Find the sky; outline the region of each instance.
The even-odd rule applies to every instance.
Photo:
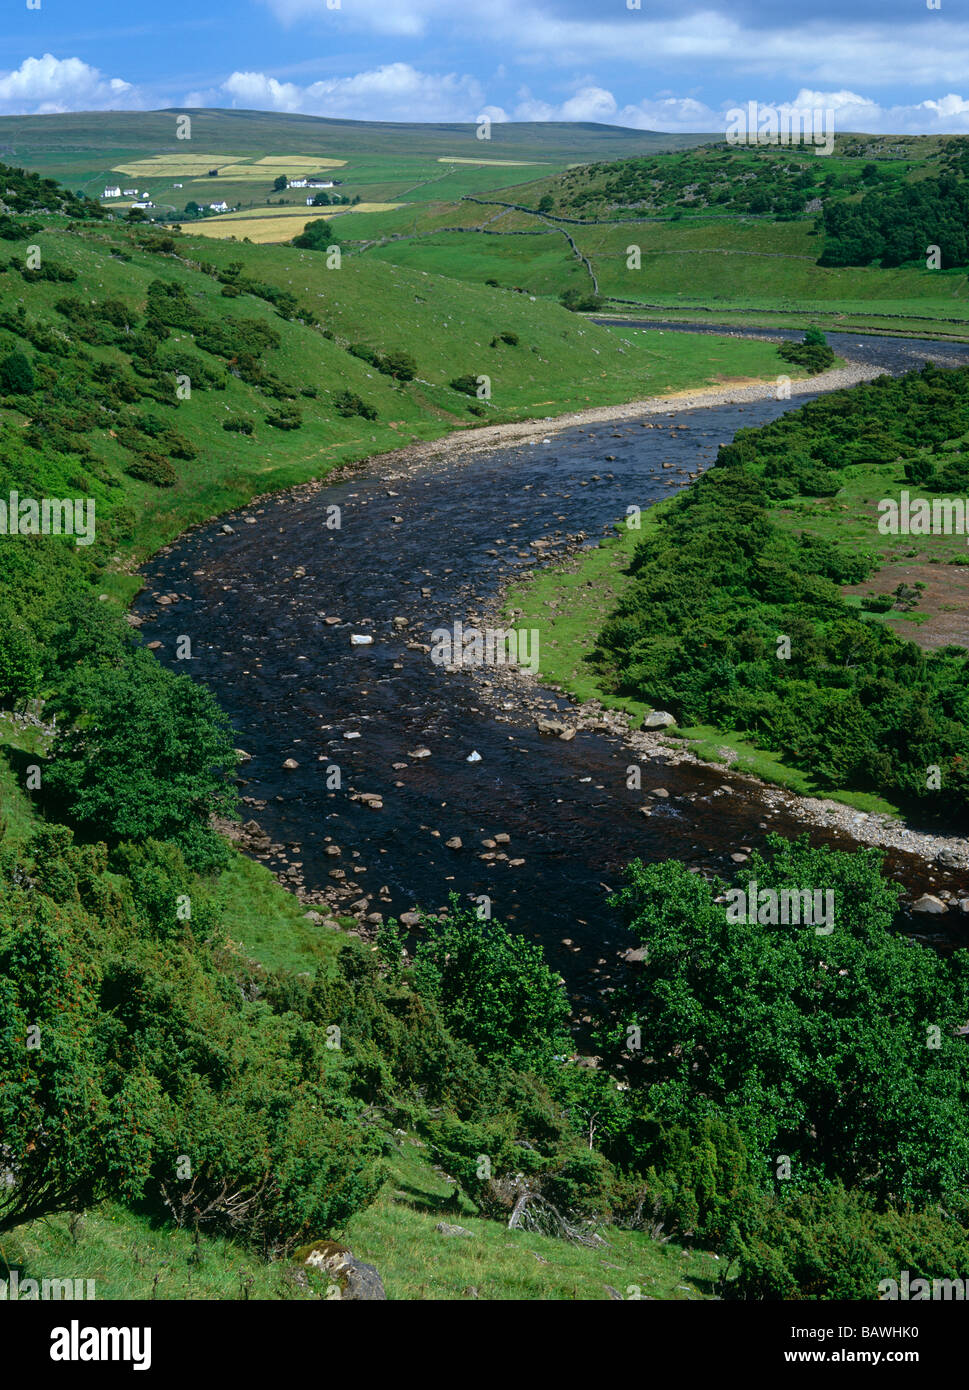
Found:
[[[831,109],[838,129],[898,133],[969,132],[969,0],[820,0],[807,6],[768,0],[492,0],[191,0],[6,0],[0,64],[0,114],[198,106],[292,112],[364,120],[442,121],[513,120],[589,121],[663,131],[723,131],[728,110],[755,101],[761,106]]]

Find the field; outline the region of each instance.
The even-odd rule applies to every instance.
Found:
[[[599,290],[611,311],[636,314],[636,306],[666,315],[796,326],[818,321],[830,328],[858,328],[969,338],[969,277],[964,270],[932,271],[925,268],[829,268],[816,265],[820,245],[811,221],[769,222],[753,217],[670,220],[558,226],[536,215],[506,209],[480,195],[483,202],[431,203],[421,208],[401,208],[381,221],[354,224],[364,256],[483,283],[491,278],[551,298],[573,286],[591,290],[590,272],[570,248],[565,230],[592,264]],[[494,199],[512,197],[510,190]]]
[[[538,161],[482,159],[473,159],[468,157],[450,156],[438,156],[438,163],[457,163],[479,165],[491,165],[507,167],[522,167],[536,163]]]
[[[106,184],[128,176],[144,180],[159,215],[175,221],[191,199],[202,205],[223,201],[255,222],[242,234],[262,243],[300,228],[305,202],[300,190],[273,190],[275,177],[337,170],[340,196],[358,200],[346,252],[464,281],[497,283],[555,300],[567,289],[598,290],[610,312],[799,327],[815,322],[832,329],[898,332],[964,339],[969,337],[969,278],[962,269],[935,271],[909,264],[895,268],[823,268],[816,263],[824,243],[813,214],[781,218],[735,206],[748,186],[793,187],[784,150],[730,150],[696,137],[667,137],[597,125],[493,124],[488,145],[476,139],[476,126],[379,125],[247,112],[134,113],[123,123],[107,114],[0,119],[0,139],[17,159],[98,198]],[[882,182],[915,183],[934,176],[953,144],[940,137],[838,137],[830,159],[798,155],[803,176],[847,199],[858,198],[863,171],[875,167]],[[610,190],[625,168],[615,160],[657,160],[658,188],[643,200],[631,174],[626,206]],[[199,233],[213,239],[231,234],[207,218]],[[176,140],[176,119],[191,118],[191,141]],[[264,216],[289,209],[268,235]],[[719,207],[718,187],[734,201]]]
[[[226,214],[207,219],[192,228],[193,232],[203,236],[217,239],[246,238],[257,244],[276,244],[288,241],[300,234],[308,222],[322,218],[327,219],[352,213],[379,213],[400,206],[395,204],[361,203],[355,207],[319,208],[306,208],[302,211],[272,208],[260,212],[240,211]]]

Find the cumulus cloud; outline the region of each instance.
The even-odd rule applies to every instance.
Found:
[[[119,78],[105,78],[100,71],[77,58],[59,59],[48,53],[39,58],[26,58],[17,69],[0,74],[0,111],[13,114],[41,114],[86,109],[115,109],[140,105],[138,93],[133,85]]]
[[[834,87],[855,84],[861,76],[872,86],[891,84],[937,88],[962,81],[969,68],[969,26],[963,18],[901,5],[892,16],[885,9],[857,3],[845,14],[833,3],[792,12],[789,4],[724,5],[705,0],[662,8],[650,0],[632,12],[619,0],[606,5],[589,5],[586,0],[478,0],[459,6],[452,0],[342,0],[340,9],[328,9],[328,0],[262,0],[284,25],[306,24],[335,33],[365,32],[415,40],[454,41],[499,50],[503,62],[558,67],[597,62],[684,73],[708,63],[734,72],[786,77],[791,83],[805,80]]]
[[[260,72],[234,72],[220,87],[235,107],[292,112],[339,118],[411,121],[475,121],[480,114],[491,114],[493,119],[505,118],[500,108],[484,107],[484,91],[475,77],[453,73],[440,75],[421,72],[405,62],[396,62],[346,77],[321,80],[305,86],[279,81]]]
[[[793,98],[778,96],[755,88],[739,94],[715,108],[688,96],[665,95],[620,107],[610,90],[595,86],[582,86],[571,97],[557,104],[535,98],[526,87],[519,92],[519,100],[513,112],[515,120],[544,121],[596,121],[638,129],[678,133],[716,133],[726,131],[728,109],[755,101],[761,107],[772,106],[781,111],[813,109],[834,111],[834,130],[848,132],[916,134],[921,133],[959,133],[969,131],[969,100],[953,93],[911,104],[884,105],[848,89],[832,90],[801,88]]]

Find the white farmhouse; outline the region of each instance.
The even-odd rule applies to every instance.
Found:
[[[103,197],[107,199],[117,198],[122,196],[122,192],[120,186],[110,186],[104,188]]]
[[[210,210],[217,213],[224,213],[228,211],[228,204],[223,199],[223,201],[211,203],[209,206]]]

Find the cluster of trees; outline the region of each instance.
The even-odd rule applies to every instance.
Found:
[[[717,465],[681,496],[637,548],[631,568],[633,582],[601,633],[596,658],[616,689],[672,711],[683,725],[706,724],[746,731],[824,786],[880,791],[898,803],[933,811],[964,816],[969,806],[969,656],[954,646],[929,654],[845,604],[837,586],[862,580],[874,562],[806,533],[796,534],[772,521],[769,508],[775,499],[836,494],[846,465],[937,448],[964,435],[969,425],[969,371],[925,369],[825,396],[757,430],[743,430],[718,453]],[[928,773],[938,767],[943,791]],[[780,637],[790,639],[782,660]]]
[[[892,931],[898,887],[882,875],[880,851],[842,853],[772,836],[735,877],[737,887],[771,891],[814,889],[833,893],[833,930],[819,935],[811,925],[731,920],[724,903],[726,883],[705,881],[678,862],[632,866],[613,903],[645,950],[643,964],[615,1002],[611,1034],[611,1064],[621,1063],[634,1111],[641,1099],[658,1131],[639,1156],[670,1228],[710,1242],[732,1263],[722,1293],[743,1298],[875,1298],[879,1281],[907,1268],[927,1278],[960,1270],[969,1218],[969,1049],[960,1031],[969,1013],[969,952],[945,957]]]
[[[403,956],[397,923],[386,924],[374,953],[353,939],[313,972],[266,971],[230,946],[231,921],[173,841],[146,835],[81,845],[67,827],[48,822],[24,849],[0,843],[0,1021],[12,1056],[0,1097],[0,1157],[12,1180],[0,1185],[0,1228],[112,1195],[162,1219],[228,1233],[266,1254],[277,1256],[339,1227],[379,1191],[395,1128],[413,1129],[457,1182],[455,1198],[492,1217],[523,1201],[548,1230],[567,1234],[606,1220],[714,1248],[722,1256],[719,1294],[729,1298],[877,1298],[879,1282],[904,1270],[928,1279],[958,1268],[969,1221],[969,1051],[960,1031],[969,1008],[969,954],[941,956],[891,931],[897,888],[883,875],[877,851],[848,854],[772,838],[734,880],[779,892],[809,885],[835,894],[834,930],[820,937],[811,926],[728,920],[722,882],[707,882],[676,861],[629,867],[626,886],[610,901],[645,950],[643,963],[603,1005],[595,1025],[599,1069],[576,1066],[565,990],[536,945],[452,901],[447,913],[427,918],[412,962]]]
[[[292,245],[304,249],[324,252],[331,246],[339,244],[339,238],[334,235],[332,224],[323,219],[316,219],[307,223],[302,232],[292,240]]]
[[[9,212],[21,215],[39,212],[61,214],[77,220],[101,220],[105,214],[99,203],[80,193],[73,193],[52,179],[42,177],[37,173],[0,163],[0,198]]]
[[[829,368],[835,360],[835,355],[822,331],[816,328],[809,328],[805,333],[801,342],[786,341],[779,346],[778,353],[785,360],[805,368],[813,375]]]
[[[544,195],[538,209],[585,217],[622,217],[689,209],[738,214],[772,215],[780,219],[802,216],[809,200],[834,185],[835,179],[827,185],[810,152],[721,150],[612,161],[567,172],[555,186],[555,192]]]
[[[825,205],[821,219],[826,240],[817,264],[825,266],[866,266],[877,262],[885,268],[916,261],[925,264],[931,246],[939,246],[943,270],[969,265],[969,180],[960,168],[941,171],[938,178],[877,188],[866,193],[859,202],[830,202]]]

